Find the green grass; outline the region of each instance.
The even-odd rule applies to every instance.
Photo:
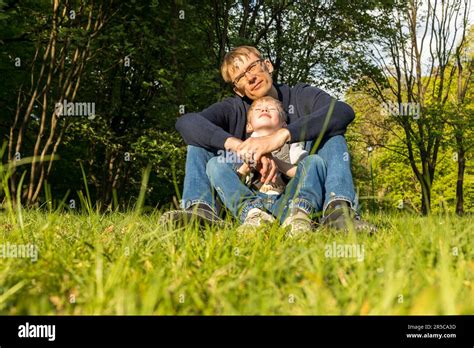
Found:
[[[172,231],[158,227],[159,212],[147,215],[113,213],[105,214],[50,213],[33,210],[22,212],[21,220],[6,214],[0,215],[0,244],[35,244],[40,252],[37,262],[24,258],[0,258],[0,314],[120,314],[157,315],[266,314],[288,315],[431,314],[474,314],[474,294],[473,227],[472,218],[443,215],[425,218],[404,214],[367,216],[382,228],[375,236],[323,232],[311,234],[299,239],[286,239],[281,228],[261,229],[254,235],[238,236],[235,231],[236,226],[226,230],[199,229],[195,227]],[[325,247],[333,244],[356,244],[364,247],[364,258],[361,263],[354,258],[330,258],[325,255]]]

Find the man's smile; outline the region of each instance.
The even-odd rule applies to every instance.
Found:
[[[252,89],[252,91],[254,91],[260,87],[263,81],[262,80],[257,83],[255,85]]]

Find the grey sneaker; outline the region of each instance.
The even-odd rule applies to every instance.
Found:
[[[287,232],[287,236],[291,238],[308,233],[314,231],[314,225],[312,221],[309,217],[307,213],[300,209],[294,208],[290,213],[283,223],[281,227],[285,228],[289,227],[289,231]]]
[[[242,225],[237,228],[237,232],[242,233],[255,231],[259,227],[265,224],[271,224],[276,220],[273,216],[262,210],[258,208],[250,209]]]
[[[351,225],[354,228],[355,232],[364,232],[373,233],[377,231],[377,227],[374,225],[362,220],[359,215],[355,213],[355,211],[351,209],[349,203],[345,201],[339,200],[335,200],[328,205],[325,216],[321,219],[321,224],[326,227],[341,231],[348,231]]]
[[[159,222],[160,225],[164,225],[176,227],[180,227],[185,226],[191,223],[195,222],[202,226],[210,225],[218,227],[225,227],[225,222],[214,213],[207,205],[203,204],[196,204],[186,209],[169,211],[165,213],[160,217]]]

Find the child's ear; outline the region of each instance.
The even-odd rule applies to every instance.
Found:
[[[244,94],[241,92],[235,87],[233,89],[236,94],[241,97],[244,97]]]
[[[249,133],[253,132],[253,128],[251,124],[249,123],[247,123],[246,129],[247,133]]]
[[[286,127],[287,125],[286,121],[283,121],[282,126],[282,127]]]

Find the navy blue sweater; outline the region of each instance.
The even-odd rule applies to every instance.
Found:
[[[176,121],[176,128],[182,136],[186,144],[212,149],[224,149],[224,143],[231,136],[244,140],[249,136],[246,132],[247,112],[252,101],[246,97],[233,96],[225,99],[212,105],[199,113],[189,113],[182,116]],[[322,130],[325,119],[329,109],[332,97],[321,89],[302,83],[300,83],[293,87],[283,84],[275,84],[279,99],[282,103],[285,111],[288,116],[288,129],[291,135],[291,143],[301,141],[312,140],[318,137]],[[352,122],[355,117],[353,109],[344,102],[336,101],[325,133],[323,138],[344,134],[348,125]]]

